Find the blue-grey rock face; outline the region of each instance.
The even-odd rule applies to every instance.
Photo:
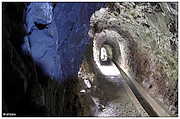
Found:
[[[58,33],[58,53],[60,57],[62,66],[63,76],[67,78],[68,76],[76,74],[79,68],[86,46],[90,41],[89,36],[88,38],[89,24],[90,18],[92,13],[102,5],[103,4],[95,3],[58,3],[54,11],[56,24],[57,25]]]
[[[38,3],[34,2],[36,3],[31,3],[28,7],[27,5],[26,18],[27,29],[29,33],[31,29],[34,28],[36,28],[32,26],[34,26],[34,22],[42,24],[50,24],[53,20],[53,6],[52,8],[51,4],[47,3]]]
[[[88,35],[89,27],[89,23],[91,15],[94,11],[102,7],[105,3],[57,3],[57,4],[53,11],[53,8],[50,3],[32,3],[27,7],[26,16],[26,23],[27,31],[30,32],[30,35],[26,36],[24,45],[22,47],[25,51],[30,53],[35,61],[42,69],[46,74],[54,79],[61,80],[68,78],[68,77],[76,75],[78,71],[87,45],[90,41]],[[45,26],[43,29],[39,29],[37,25],[41,26]]]

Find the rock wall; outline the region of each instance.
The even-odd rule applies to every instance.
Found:
[[[77,116],[82,106],[79,101],[77,92],[78,84],[77,75],[87,44],[90,44],[90,55],[92,55],[92,42],[88,36],[88,30],[90,37],[98,41],[97,45],[101,46],[106,41],[112,43],[117,52],[115,57],[124,71],[131,77],[138,81],[146,90],[169,110],[173,114],[177,114],[177,94],[178,90],[177,79],[177,39],[178,35],[177,22],[177,3],[126,3],[108,3],[106,8],[96,12],[90,21],[90,17],[93,12],[104,5],[104,3],[44,3],[36,3],[32,4],[28,3],[3,3],[3,77],[2,81],[3,87],[3,112],[14,112],[19,116]],[[93,57],[86,56],[92,59]],[[36,14],[36,12],[41,14]],[[91,27],[89,32],[90,25]]]
[[[33,58],[36,63],[42,68],[45,73],[53,79],[61,81],[69,77],[77,75],[87,44],[91,41],[88,36],[89,26],[89,20],[92,13],[97,9],[98,9],[104,5],[104,3],[31,3],[27,6],[27,10],[25,11],[26,21],[26,29],[28,34],[25,38],[25,42],[23,47],[25,51],[27,50]]]
[[[3,113],[14,113],[18,116],[78,116],[82,110],[78,94],[77,95],[78,85],[77,74],[86,46],[90,41],[87,32],[88,32],[89,20],[92,12],[104,4],[94,3],[56,3],[58,4],[50,3],[3,3],[3,69],[3,76],[2,80],[3,88]]]
[[[178,86],[177,88],[178,72],[178,51],[177,47],[178,43],[178,37],[177,20],[178,22],[177,13],[177,3],[172,2],[166,3],[134,3],[124,2],[122,3],[108,3],[106,8],[101,9],[95,13],[91,18],[91,33],[98,45],[102,44],[103,40],[109,38],[109,36],[111,40],[118,40],[119,44],[120,54],[119,54],[121,58],[118,62],[122,69],[131,77],[136,80],[158,101],[163,104],[165,108],[173,114],[177,114],[177,94]],[[114,32],[114,34],[111,33]]]

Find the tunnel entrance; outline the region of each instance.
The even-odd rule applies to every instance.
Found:
[[[97,34],[93,42],[93,58],[95,63],[95,67],[104,75],[109,76],[117,76],[119,75],[119,71],[118,70],[113,62],[119,62],[121,59],[121,55],[120,48],[118,40],[119,40],[118,37],[119,36],[117,32],[110,30],[105,30],[98,34]]]
[[[120,61],[121,57],[120,47],[118,42],[115,40],[114,41],[110,39],[105,41],[100,45],[99,55],[99,59],[100,63],[104,64],[101,62],[103,62],[102,59],[104,54],[105,54],[107,58],[107,63],[105,64],[109,64],[109,62],[116,61]]]

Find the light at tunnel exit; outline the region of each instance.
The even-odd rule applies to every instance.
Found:
[[[100,61],[96,61],[96,63],[99,69],[102,73],[103,75],[112,76],[116,76],[120,75],[120,73],[118,69],[114,63],[112,62],[111,61],[109,65],[102,65],[98,62]]]
[[[100,61],[100,56],[99,58],[100,53],[98,49],[94,47],[93,52],[94,60],[98,68],[101,72],[103,75],[108,76],[119,76],[120,74],[119,70],[118,69],[115,64],[114,64],[111,60],[109,64],[101,64]]]

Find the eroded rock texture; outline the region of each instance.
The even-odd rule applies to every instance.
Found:
[[[177,89],[178,91],[177,83],[178,77],[177,73],[178,69],[178,56],[177,58],[178,50],[178,41],[177,20],[177,3],[131,3],[125,2],[123,3],[108,3],[108,8],[103,8],[96,12],[94,14],[91,19],[91,35],[96,41],[96,47],[101,46],[105,42],[115,42],[112,44],[118,44],[118,49],[116,49],[120,51],[120,56],[114,56],[120,58],[114,59],[129,76],[135,79],[154,97],[164,105],[165,103],[165,108],[173,114],[177,114]]]
[[[129,76],[135,79],[154,97],[158,100],[173,114],[177,114],[177,94],[178,90],[177,81],[177,46],[178,42],[177,21],[177,3],[107,3],[108,6],[98,11],[91,17],[92,13],[105,5],[102,3],[3,3],[3,91],[3,112],[13,112],[20,116],[71,116],[86,115],[90,109],[83,107],[79,94],[77,94],[79,86],[77,78],[77,74],[85,52],[87,44],[91,43],[87,56],[87,61],[88,65],[92,65],[92,43],[88,35],[88,30],[91,38],[98,41],[96,45],[99,47],[104,43],[110,43],[114,48],[114,59]]]
[[[103,5],[98,3],[56,3],[58,4],[50,3],[3,3],[3,113],[14,113],[18,116],[78,116],[81,111],[81,106],[77,92],[78,85],[77,74],[86,46],[90,40],[88,36],[89,20],[92,13]]]
[[[87,44],[89,44],[90,40],[88,35],[90,18],[93,12],[98,9],[104,5],[104,3],[52,3],[54,4],[48,3],[31,3],[27,6],[26,15],[26,29],[29,35],[25,37],[25,41],[28,41],[23,45],[24,50],[29,50],[30,54],[37,63],[43,70],[46,74],[54,79],[61,81],[69,77],[76,76],[82,61],[83,55],[86,49]],[[56,6],[53,8],[53,4]]]

